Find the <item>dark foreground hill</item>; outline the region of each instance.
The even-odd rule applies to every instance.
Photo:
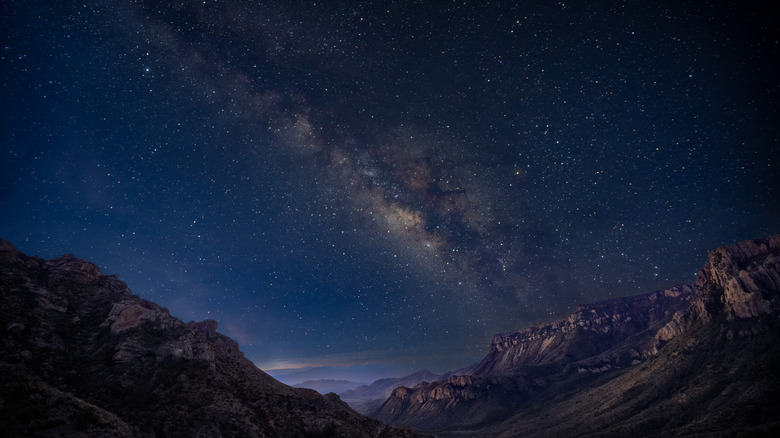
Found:
[[[582,306],[568,318],[493,337],[490,353],[468,374],[418,386],[396,388],[388,399],[370,415],[392,424],[415,427],[444,437],[465,436],[505,437],[780,436],[780,235],[717,248],[709,254],[709,263],[698,274],[696,283],[634,297],[623,298]]]
[[[390,427],[357,414],[336,396],[322,396],[312,390],[292,388],[278,382],[259,369],[240,352],[236,342],[216,332],[216,321],[182,323],[165,309],[132,294],[117,277],[103,275],[95,265],[69,255],[47,261],[20,253],[8,242],[0,238],[0,432],[2,436],[161,437],[412,437],[418,434]]]

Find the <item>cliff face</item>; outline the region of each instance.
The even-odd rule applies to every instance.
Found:
[[[357,411],[365,414],[371,412],[385,400],[392,392],[394,388],[401,386],[414,386],[423,382],[430,382],[442,379],[443,377],[434,374],[427,370],[423,370],[400,378],[387,378],[378,380],[368,385],[363,385],[351,390],[346,391],[339,394],[341,398]]]
[[[7,241],[0,239],[0,369],[4,377],[0,383],[0,429],[10,436],[293,436],[417,436],[412,432],[395,429],[359,415],[335,396],[322,396],[311,390],[291,388],[278,382],[254,366],[240,351],[236,342],[218,333],[216,321],[182,323],[163,308],[132,294],[116,276],[106,276],[94,265],[69,255],[47,261],[20,253]]]
[[[575,312],[563,319],[504,334],[498,334],[493,337],[489,354],[473,368],[469,375],[456,375],[445,380],[418,385],[413,388],[397,387],[385,402],[369,414],[394,424],[412,425],[435,431],[453,424],[473,426],[494,421],[508,415],[529,399],[535,393],[568,376],[583,374],[598,374],[635,365],[656,353],[656,333],[670,322],[676,313],[689,307],[694,288],[685,284],[639,296],[618,298],[592,304],[578,306]]]
[[[697,276],[697,289],[701,292],[696,301],[696,316],[707,321],[714,314],[724,313],[728,320],[755,317],[764,314],[778,314],[780,310],[780,273],[778,267],[780,263],[780,235],[775,235],[765,239],[744,241],[733,245],[720,247],[709,253],[709,261]]]
[[[693,290],[690,285],[674,287],[644,295],[614,299],[592,304],[578,306],[575,312],[564,319],[538,325],[506,334],[496,334],[491,343],[490,353],[478,365],[471,375],[480,376],[521,373],[528,367],[549,366],[563,366],[610,352],[612,366],[618,366],[639,363],[652,353],[652,347],[647,341],[648,335],[653,334],[671,320],[675,313],[688,307]],[[627,339],[630,343],[623,349],[616,349]]]
[[[564,319],[493,337],[490,352],[468,376],[456,376],[444,381],[398,389],[371,415],[394,424],[415,426],[442,435],[465,433],[475,436],[543,436],[548,435],[573,436],[592,434],[626,436],[702,433],[757,427],[757,435],[780,427],[774,419],[780,418],[780,372],[780,235],[717,248],[709,254],[709,262],[698,274],[696,284],[675,287],[645,295],[623,298],[582,306]],[[735,412],[751,411],[735,419]]]

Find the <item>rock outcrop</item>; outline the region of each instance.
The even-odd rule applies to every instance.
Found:
[[[23,255],[11,243],[0,238],[0,374],[0,428],[6,436],[121,436],[132,437],[171,436],[276,437],[301,436],[398,437],[418,436],[412,432],[391,427],[359,415],[333,394],[322,396],[311,390],[292,388],[275,381],[242,355],[236,342],[218,333],[216,320],[185,323],[170,315],[168,310],[132,294],[116,276],[103,275],[96,265],[69,255],[50,260]]]
[[[709,254],[709,262],[697,275],[697,288],[702,291],[712,291],[708,295],[703,294],[699,300],[702,305],[698,306],[699,317],[706,320],[712,312],[724,312],[728,320],[756,317],[762,314],[778,314],[780,310],[780,257],[780,234],[765,239],[744,241],[733,245],[719,247]],[[708,304],[714,304],[710,309]],[[723,307],[718,304],[719,300]]]
[[[442,380],[443,376],[436,375],[427,370],[423,370],[403,377],[395,378],[386,378],[375,381],[369,385],[362,385],[356,388],[339,393],[341,398],[357,411],[365,414],[374,410],[386,399],[390,396],[394,389],[400,386],[413,386],[425,382],[431,382]]]
[[[673,318],[676,312],[687,308],[693,291],[692,287],[685,285],[637,296],[618,298],[577,307],[576,311],[564,319],[505,334],[496,334],[491,343],[490,353],[472,371],[473,376],[484,376],[521,373],[528,367],[553,366],[561,367],[598,356],[609,360],[604,366],[623,366],[640,362],[653,352],[653,344],[646,341]],[[622,344],[628,339],[627,345]]]
[[[687,308],[676,312],[672,319],[656,335],[656,349],[673,338],[680,335],[698,323],[709,323],[714,318],[724,318],[728,321],[751,319],[764,315],[780,315],[780,234],[763,239],[749,240],[717,248],[709,253],[708,262],[698,273],[691,305]]]
[[[639,364],[657,352],[655,335],[669,323],[677,312],[688,308],[693,291],[692,286],[684,285],[637,296],[617,298],[597,303],[578,306],[575,312],[563,319],[504,334],[498,334],[493,337],[489,354],[472,369],[468,375],[456,375],[444,380],[407,387],[397,387],[385,402],[369,414],[388,422],[438,430],[456,422],[463,427],[488,423],[507,415],[539,391],[553,383],[573,374],[598,374]]]
[[[647,294],[580,306],[568,318],[493,337],[490,353],[467,376],[454,376],[444,381],[398,388],[370,415],[390,423],[421,428],[441,436],[657,436],[699,434],[726,434],[749,430],[757,436],[772,436],[780,431],[780,295],[780,234],[771,237],[720,247],[710,253],[707,265],[698,274],[696,283]]]

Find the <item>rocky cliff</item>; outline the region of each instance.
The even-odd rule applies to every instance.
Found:
[[[504,334],[498,334],[493,337],[489,354],[473,368],[469,374],[452,376],[445,380],[410,387],[398,387],[378,409],[367,413],[392,423],[413,425],[434,430],[447,427],[454,422],[470,426],[485,424],[508,415],[537,392],[573,374],[597,374],[638,364],[657,352],[656,333],[670,323],[676,313],[689,307],[693,291],[692,286],[684,285],[637,296],[618,298],[596,303],[578,306],[575,312],[563,319]]]
[[[292,437],[296,436],[403,437],[418,436],[412,432],[396,429],[359,415],[334,395],[322,396],[313,391],[288,387],[271,378],[242,355],[236,342],[218,333],[216,320],[183,323],[162,307],[133,295],[116,276],[103,275],[95,265],[70,255],[50,260],[27,256],[16,250],[10,242],[0,239],[0,374],[0,428],[6,436],[119,436],[136,437],[157,436]]]
[[[371,415],[394,424],[415,426],[445,436],[635,436],[709,434],[716,436],[749,430],[757,436],[771,436],[780,429],[780,322],[780,235],[717,248],[709,254],[709,262],[698,274],[696,284],[675,287],[645,295],[617,299],[580,307],[565,319],[493,337],[490,352],[468,376],[455,376],[441,382],[399,388]]]
[[[480,362],[471,374],[477,376],[524,373],[529,367],[548,367],[559,368],[595,357],[602,358],[599,368],[637,364],[653,352],[654,343],[649,341],[655,333],[671,320],[676,312],[688,308],[693,290],[691,286],[685,285],[637,296],[618,298],[577,307],[576,311],[564,319],[537,325],[510,333],[495,335],[491,343],[490,353]]]
[[[696,301],[696,316],[706,321],[714,314],[724,314],[728,320],[756,317],[765,314],[777,314],[780,310],[780,273],[778,267],[780,260],[778,253],[780,246],[780,234],[765,239],[744,241],[733,245],[719,247],[709,254],[709,263],[698,273],[696,286],[700,293]]]
[[[375,381],[369,385],[363,385],[353,389],[339,393],[340,397],[352,407],[359,412],[366,413],[373,411],[391,394],[394,388],[401,386],[414,386],[423,382],[431,382],[439,380],[443,378],[443,376],[436,375],[427,370],[423,370],[406,376],[397,378],[386,378]]]

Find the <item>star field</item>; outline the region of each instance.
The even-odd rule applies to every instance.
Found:
[[[283,2],[233,1],[169,2],[107,0],[81,3],[13,2],[2,5],[0,232],[24,252],[48,258],[71,252],[121,276],[135,293],[166,306],[182,320],[213,318],[260,367],[389,363],[408,369],[450,370],[468,365],[485,352],[492,334],[563,316],[579,304],[693,281],[710,248],[778,232],[778,37],[773,14],[762,9],[709,2],[604,3],[590,6],[564,2],[313,2],[288,5]]]

